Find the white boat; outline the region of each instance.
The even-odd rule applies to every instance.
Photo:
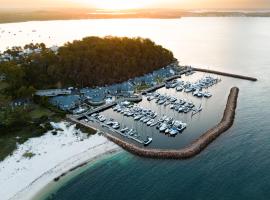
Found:
[[[115,122],[112,127],[114,129],[119,129],[120,128],[120,124],[117,122]]]
[[[164,105],[165,106],[169,105],[171,102],[170,101],[166,101]]]
[[[178,92],[183,90],[184,89],[183,86],[178,86],[177,88],[176,86],[176,91],[178,91]]]
[[[123,133],[129,130],[129,128],[127,127],[123,128],[119,131]]]
[[[180,133],[181,132],[187,127],[187,124],[185,123],[181,123],[181,125],[177,127],[177,129]]]
[[[152,141],[152,138],[151,137],[147,137],[147,138],[144,142],[144,146],[145,146],[149,145]]]
[[[97,113],[93,113],[92,115],[91,113],[91,117],[97,117],[99,115]]]
[[[100,115],[98,118],[99,121],[102,122],[106,121],[106,118],[104,116]]]
[[[185,91],[187,93],[192,92],[193,89],[191,88],[186,88]]]
[[[140,118],[141,123],[142,122],[147,118],[144,116]]]
[[[136,132],[132,129],[129,129],[131,130],[127,132],[127,135],[133,136],[135,133]]]
[[[147,124],[149,127],[153,122],[154,124],[154,119],[152,119],[148,121]]]
[[[158,102],[159,106],[160,105],[164,104],[166,100],[164,99],[160,100]]]
[[[146,117],[143,121],[143,123],[147,123],[150,119],[151,118]]]
[[[142,118],[142,115],[136,115],[134,118],[134,120],[140,120],[138,119]]]
[[[209,98],[213,95],[209,92],[205,92],[203,95],[205,96],[203,97]]]
[[[155,120],[151,125],[150,123],[150,127],[152,127],[158,124],[158,121],[155,122]]]
[[[178,128],[172,128],[170,131],[170,135],[173,136],[177,135],[179,132],[177,129]]]
[[[168,124],[164,123],[160,126],[159,130],[162,132],[163,132],[167,129],[167,125]]]
[[[111,119],[105,123],[107,124],[105,125],[110,125],[114,124],[114,120],[112,119]]]

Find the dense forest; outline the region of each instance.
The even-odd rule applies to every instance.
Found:
[[[148,39],[136,38],[131,38],[107,37],[103,38],[95,37],[87,37],[81,40],[76,40],[70,43],[67,43],[58,49],[57,53],[48,48],[43,44],[30,44],[25,46],[24,49],[33,49],[38,48],[41,50],[37,53],[33,53],[27,56],[22,56],[18,59],[0,63],[0,73],[6,74],[6,79],[10,86],[10,91],[17,91],[17,96],[27,96],[36,89],[42,89],[49,88],[74,86],[79,87],[89,87],[108,84],[125,81],[125,80],[148,73],[166,66],[174,61],[173,53],[168,50]],[[18,58],[18,54],[23,49],[19,47],[15,47],[4,52]]]

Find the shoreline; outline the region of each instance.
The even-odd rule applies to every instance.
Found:
[[[66,174],[77,171],[77,169],[103,158],[105,155],[109,155],[121,151],[120,147],[110,141],[105,137],[99,134],[91,135],[90,136],[76,128],[76,124],[71,124],[65,121],[57,124],[61,130],[58,130],[56,135],[53,131],[49,131],[42,136],[30,139],[24,143],[17,146],[17,148],[13,153],[0,163],[0,195],[2,200],[28,200],[33,198],[50,183],[60,179]],[[25,154],[27,155],[31,154],[31,157],[26,157]]]
[[[8,200],[35,200],[39,199],[39,195],[43,193],[41,192],[46,189],[46,188],[49,184],[58,182],[59,181],[64,177],[69,175],[70,173],[75,171],[91,163],[93,163],[99,160],[102,160],[106,155],[110,155],[122,150],[118,147],[111,149],[102,153],[96,155],[92,157],[93,156],[87,155],[90,157],[85,156],[87,157],[80,160],[74,157],[82,156],[82,154],[87,154],[91,152],[88,152],[88,151],[80,153],[79,155],[75,155],[75,156],[61,163],[54,168],[49,170],[45,173],[32,182],[32,183],[21,191],[20,191],[15,195],[11,198]]]

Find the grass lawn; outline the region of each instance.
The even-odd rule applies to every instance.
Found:
[[[141,85],[137,85],[135,88],[136,91],[139,92],[140,92],[151,87],[150,85],[144,84],[139,84]]]
[[[37,119],[43,116],[46,116],[51,117],[54,113],[49,110],[49,109],[42,107],[41,107],[37,105],[36,104],[34,110],[30,112],[30,115],[32,119]]]

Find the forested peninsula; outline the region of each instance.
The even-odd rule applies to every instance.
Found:
[[[81,87],[90,87],[121,82],[129,79],[138,76],[148,73],[166,66],[174,61],[173,53],[168,50],[148,39],[136,38],[131,38],[107,37],[103,38],[95,37],[88,37],[81,40],[77,40],[67,43],[61,47],[55,52],[48,48],[43,44],[30,44],[25,46],[24,49],[40,49],[38,53],[33,53],[27,56],[20,56],[21,47],[14,47],[5,52],[18,59],[12,59],[11,61],[0,64],[0,72],[6,74],[7,80],[11,85],[13,90],[17,89],[21,86],[32,87],[38,89],[62,87],[72,86]]]
[[[67,43],[60,47],[48,47],[44,44],[28,44],[23,47],[13,47],[0,54],[0,144],[2,147],[0,154],[0,160],[15,149],[17,142],[22,143],[30,137],[37,136],[45,132],[49,126],[45,126],[50,120],[54,120],[65,116],[64,112],[58,110],[52,106],[45,102],[37,102],[34,97],[36,90],[41,89],[76,87],[80,88],[87,87],[93,87],[122,82],[135,77],[143,75],[164,67],[175,61],[172,52],[168,50],[148,39],[139,38],[115,37],[108,36],[103,38],[95,37],[87,37],[82,39]]]

